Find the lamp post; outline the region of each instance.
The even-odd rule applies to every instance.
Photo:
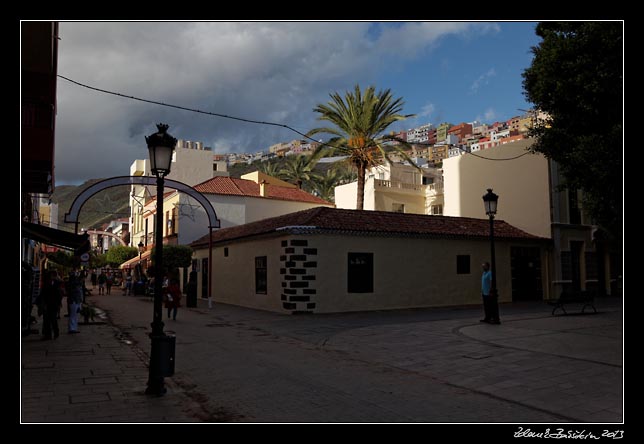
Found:
[[[145,247],[142,241],[140,241],[138,245],[139,257],[139,266],[141,262],[141,257],[143,250],[144,252]]]
[[[172,156],[177,140],[167,133],[169,125],[163,124],[157,124],[157,132],[145,138],[148,148],[152,174],[157,177],[157,197],[156,210],[154,268],[155,272],[153,314],[152,330],[150,334],[151,342],[151,351],[149,369],[149,377],[145,393],[160,396],[166,392],[164,385],[164,376],[168,375],[164,366],[164,353],[168,338],[163,331],[162,312],[162,288],[163,276],[162,253],[163,231],[163,203],[164,177],[170,173]]]
[[[492,271],[490,295],[493,301],[493,311],[494,319],[499,320],[498,309],[498,295],[497,291],[496,268],[495,254],[494,235],[494,218],[497,211],[498,197],[495,193],[493,193],[491,188],[488,188],[486,194],[482,197],[484,202],[485,211],[489,218],[490,226],[491,264],[491,273]]]

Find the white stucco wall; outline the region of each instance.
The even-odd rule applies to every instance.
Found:
[[[546,158],[539,154],[527,154],[514,160],[496,161],[487,160],[471,155],[465,155],[443,160],[444,194],[443,215],[479,218],[486,218],[482,197],[486,192],[487,188],[491,188],[499,196],[497,220],[503,220],[516,227],[531,234],[543,237],[551,237],[549,188],[548,183],[548,164]],[[512,158],[525,153],[532,140],[521,140],[481,151],[476,154],[488,158],[499,159]]]
[[[242,242],[228,247],[228,257],[224,257],[224,247],[213,248],[213,265],[212,294],[213,300],[226,303],[277,312],[284,312],[281,299],[282,281],[279,271],[280,241],[273,239],[249,243]],[[267,294],[255,294],[255,256],[267,256],[268,275],[267,284]],[[201,250],[202,257],[207,257],[207,250]]]
[[[192,186],[213,178],[213,151],[180,148],[176,148],[175,155],[175,160],[171,166],[171,171],[167,178],[188,184]]]
[[[333,208],[334,204],[323,205],[316,203],[311,203],[301,202],[262,198],[245,197],[246,201],[246,217],[245,224],[259,220],[295,212],[322,206]]]
[[[213,296],[216,301],[277,312],[310,311],[324,313],[405,308],[471,305],[481,304],[480,287],[481,263],[489,260],[489,242],[485,240],[389,238],[381,237],[328,235],[284,235],[284,236],[222,244],[213,249]],[[348,252],[373,253],[374,269],[374,291],[370,293],[349,293],[347,289],[348,281]],[[510,246],[526,244],[496,241],[497,267],[497,284],[501,302],[512,301],[512,290],[510,260]],[[268,273],[268,295],[255,295],[255,279],[254,258],[267,255]],[[457,255],[470,255],[470,274],[457,274]],[[196,258],[207,258],[207,248],[196,251]],[[224,248],[228,248],[228,257],[224,257]],[[542,283],[546,278],[544,266]],[[301,243],[293,246],[293,241]]]
[[[335,202],[337,208],[346,209],[356,209],[357,189],[357,182],[352,182],[340,186],[336,186],[334,190]]]
[[[349,209],[357,209],[357,181],[335,187],[335,204],[336,208]],[[365,183],[363,206],[364,210],[376,210],[374,179],[367,176]]]
[[[319,204],[252,197],[211,194],[204,194],[211,203],[220,222],[220,228],[226,228],[252,222],[259,220],[322,206]],[[208,217],[197,201],[182,194],[182,208],[179,213],[180,217],[179,244],[187,244],[208,233]],[[328,207],[334,207],[329,202]]]
[[[414,193],[408,192],[397,192],[394,188],[391,192],[386,189],[379,189],[377,193],[375,193],[375,209],[379,211],[393,211],[393,204],[404,204],[404,213],[425,214],[425,195],[418,192]]]

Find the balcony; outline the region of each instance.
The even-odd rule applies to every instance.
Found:
[[[443,190],[444,188],[443,183],[444,182],[440,181],[432,184],[426,185],[425,184],[426,190],[426,194],[429,198],[430,197],[441,195],[443,194]]]
[[[374,179],[374,186],[376,190],[399,191],[409,193],[418,193],[425,194],[428,186],[428,185],[406,183],[398,181],[386,180],[378,179]]]

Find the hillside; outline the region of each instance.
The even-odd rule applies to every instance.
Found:
[[[119,186],[107,189],[91,197],[85,204],[81,210],[79,228],[100,228],[101,224],[106,223],[117,218],[129,217],[130,212],[129,207],[129,194],[130,190],[129,186]],[[66,185],[57,186],[51,197],[52,202],[58,204],[58,222],[60,227],[74,227],[70,224],[64,224],[64,214],[68,211],[77,195],[85,189],[95,183],[104,179],[91,179],[78,186]]]

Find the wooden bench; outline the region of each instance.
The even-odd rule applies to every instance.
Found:
[[[554,300],[548,301],[548,305],[553,305],[552,315],[554,315],[557,309],[560,307],[564,314],[567,314],[565,307],[565,305],[576,303],[584,304],[581,311],[583,314],[586,307],[592,307],[594,313],[598,313],[594,305],[594,293],[589,291],[580,291],[578,292],[562,292],[559,298]]]

